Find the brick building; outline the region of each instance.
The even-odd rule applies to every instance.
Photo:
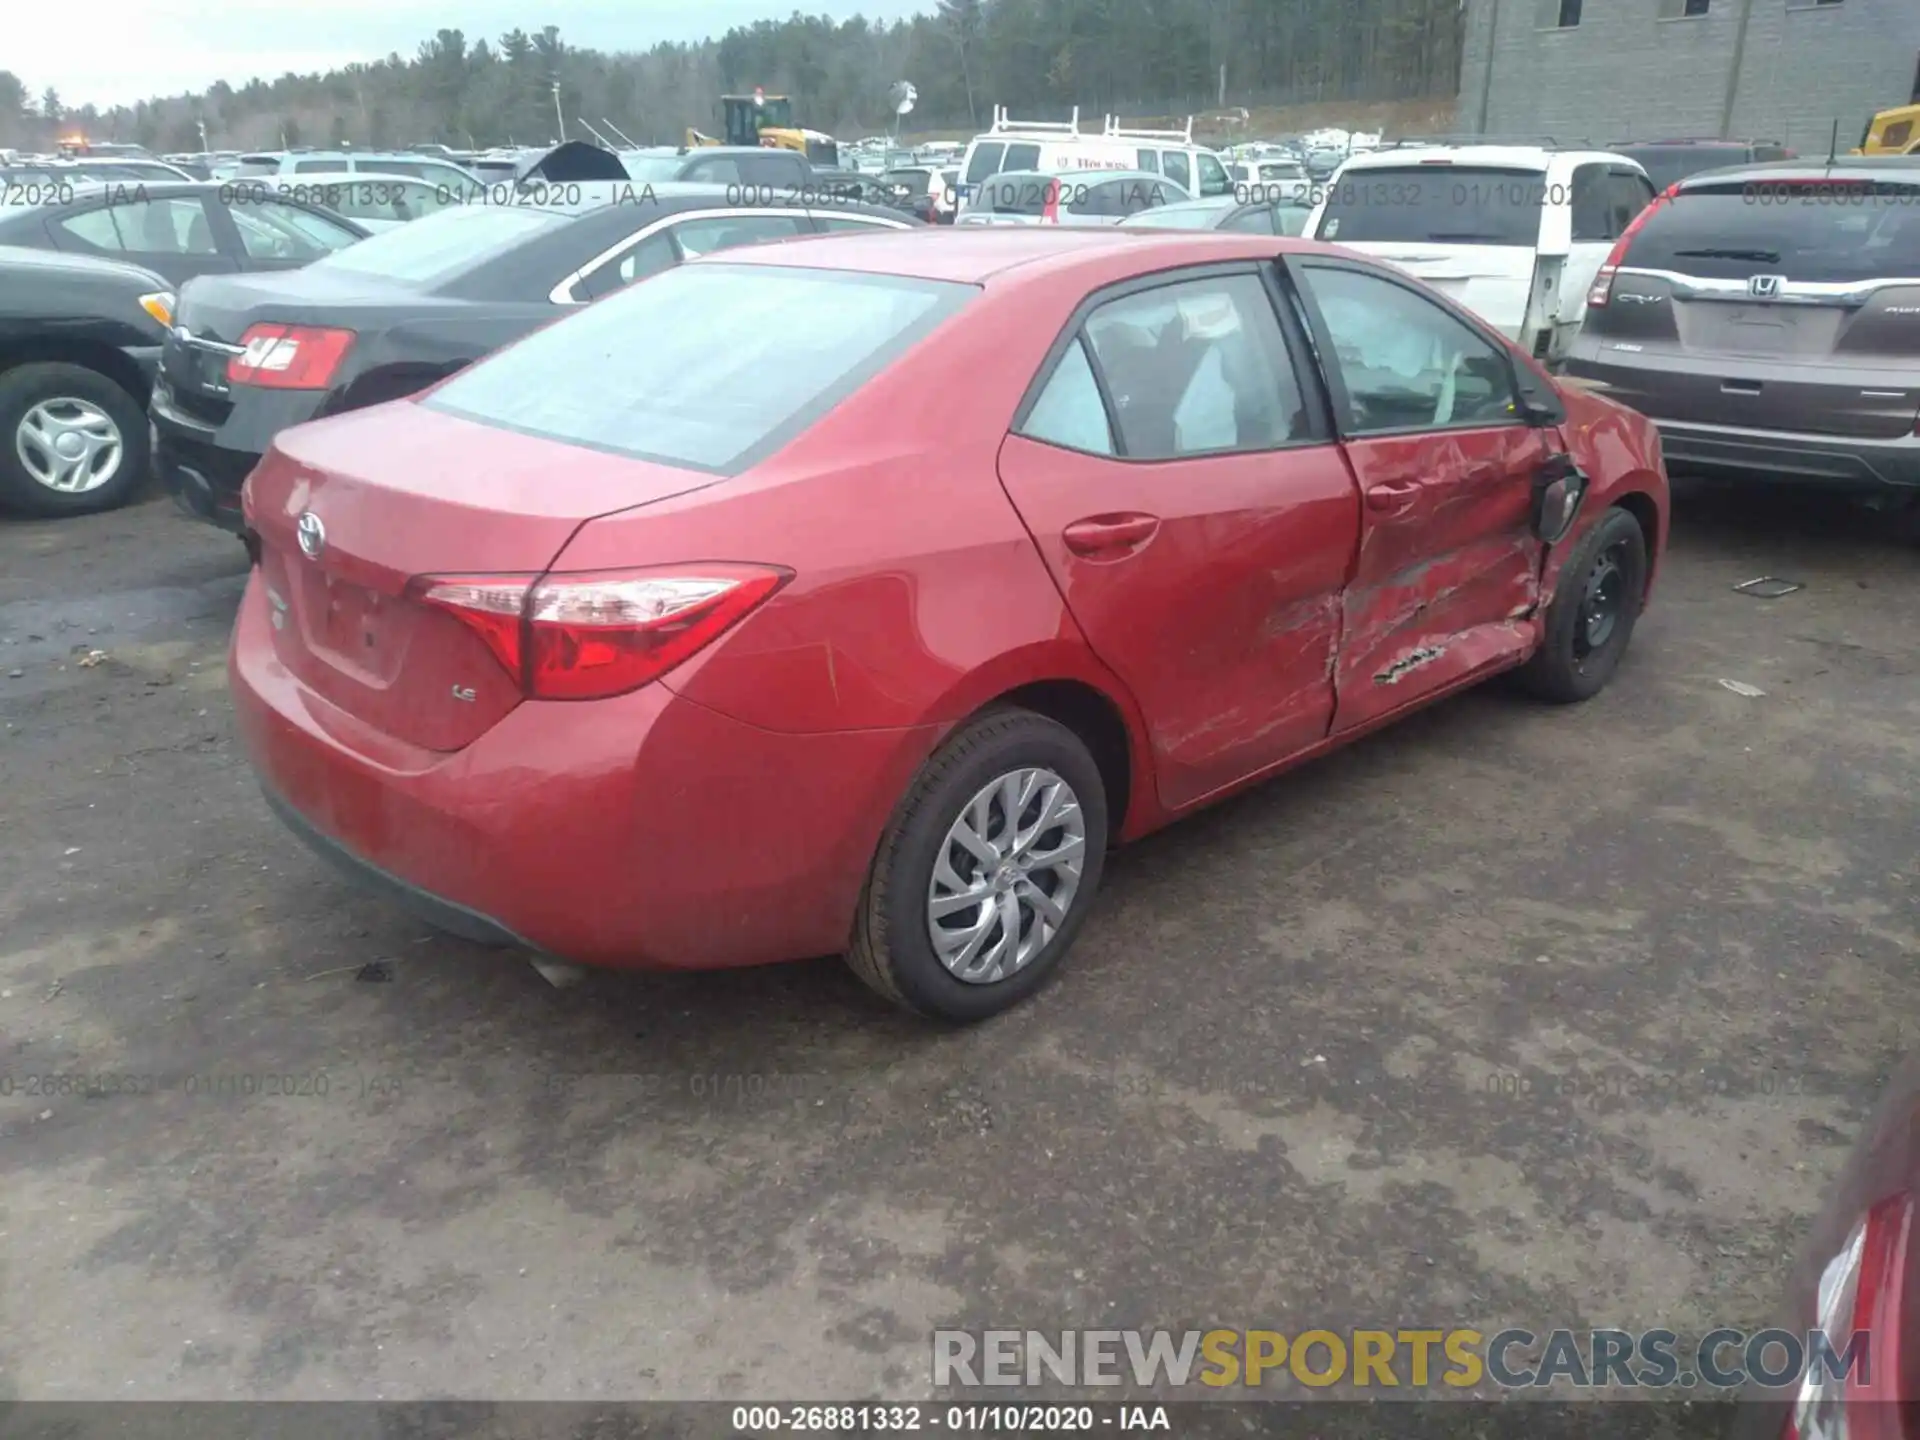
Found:
[[[1540,134],[1610,143],[1628,139],[1732,137],[1778,139],[1803,154],[1824,152],[1837,120],[1841,151],[1854,147],[1873,112],[1920,99],[1920,0],[1463,0],[1466,18],[1458,129],[1483,134]]]

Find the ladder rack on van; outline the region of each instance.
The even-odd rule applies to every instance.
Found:
[[[1071,120],[1067,122],[1013,121],[1004,105],[995,105],[990,133],[1020,133],[1080,135],[1078,106],[1073,107]]]
[[[1104,138],[1135,141],[1192,143],[1193,116],[1187,117],[1184,129],[1176,130],[1134,129],[1122,127],[1117,116],[1108,115],[1103,134]]]

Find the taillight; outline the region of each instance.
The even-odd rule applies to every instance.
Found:
[[[1042,218],[1043,223],[1058,224],[1061,183],[1058,179],[1050,180],[1044,203]]]
[[[1809,1353],[1792,1414],[1784,1429],[1785,1440],[1891,1440],[1899,1434],[1901,1341],[1907,1323],[1903,1293],[1913,1209],[1911,1197],[1900,1195],[1882,1202],[1857,1224],[1841,1251],[1829,1260],[1820,1276],[1813,1325],[1832,1351],[1849,1361],[1839,1376]],[[1862,1336],[1863,1354],[1852,1350],[1855,1335]]]
[[[557,700],[601,699],[641,688],[692,657],[760,606],[792,577],[786,569],[756,565],[705,564],[654,570],[511,576],[430,576],[417,578],[410,587],[415,599],[448,612],[475,633],[530,698]]]
[[[276,324],[255,324],[240,337],[244,352],[230,359],[227,370],[228,382],[267,388],[298,389],[326,389],[356,338],[351,330]]]
[[[1631,242],[1655,211],[1673,200],[1679,192],[1680,184],[1676,182],[1639,212],[1618,239],[1597,273],[1586,302],[1589,308],[1604,307],[1610,302],[1612,286],[1618,269],[1624,261]]]

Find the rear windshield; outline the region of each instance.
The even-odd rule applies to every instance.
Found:
[[[461,372],[421,402],[428,407],[516,432],[685,468],[735,474],[791,440],[976,294],[973,286],[842,271],[700,263],[669,270],[537,331],[525,340]]]
[[[1746,163],[1749,151],[1743,146],[1676,145],[1669,146],[1627,147],[1614,152],[1639,163],[1646,171],[1656,191],[1662,191],[1675,182],[1705,170]]]
[[[1540,171],[1447,165],[1370,168],[1350,171],[1326,191],[1326,206],[1315,238],[1340,243],[1415,243],[1537,246],[1548,189]]]
[[[1920,186],[1886,182],[1768,181],[1709,185],[1688,189],[1650,212],[1627,252],[1625,264],[1638,268],[1666,270],[1706,279],[1747,279],[1757,274],[1777,275],[1799,282],[1850,283],[1873,279],[1920,277]]]
[[[281,163],[279,157],[250,157],[239,160],[233,171],[234,178],[244,178],[274,175],[280,173]]]
[[[380,233],[314,262],[318,265],[422,286],[462,272],[478,261],[540,229],[565,222],[569,217],[532,207],[454,206],[403,226]]]

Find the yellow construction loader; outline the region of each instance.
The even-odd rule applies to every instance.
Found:
[[[789,149],[806,155],[813,166],[833,168],[839,165],[837,144],[830,135],[794,127],[791,99],[784,96],[768,96],[757,89],[752,96],[722,96],[724,138],[709,136],[690,126],[686,131],[685,146],[691,148],[725,145]]]

